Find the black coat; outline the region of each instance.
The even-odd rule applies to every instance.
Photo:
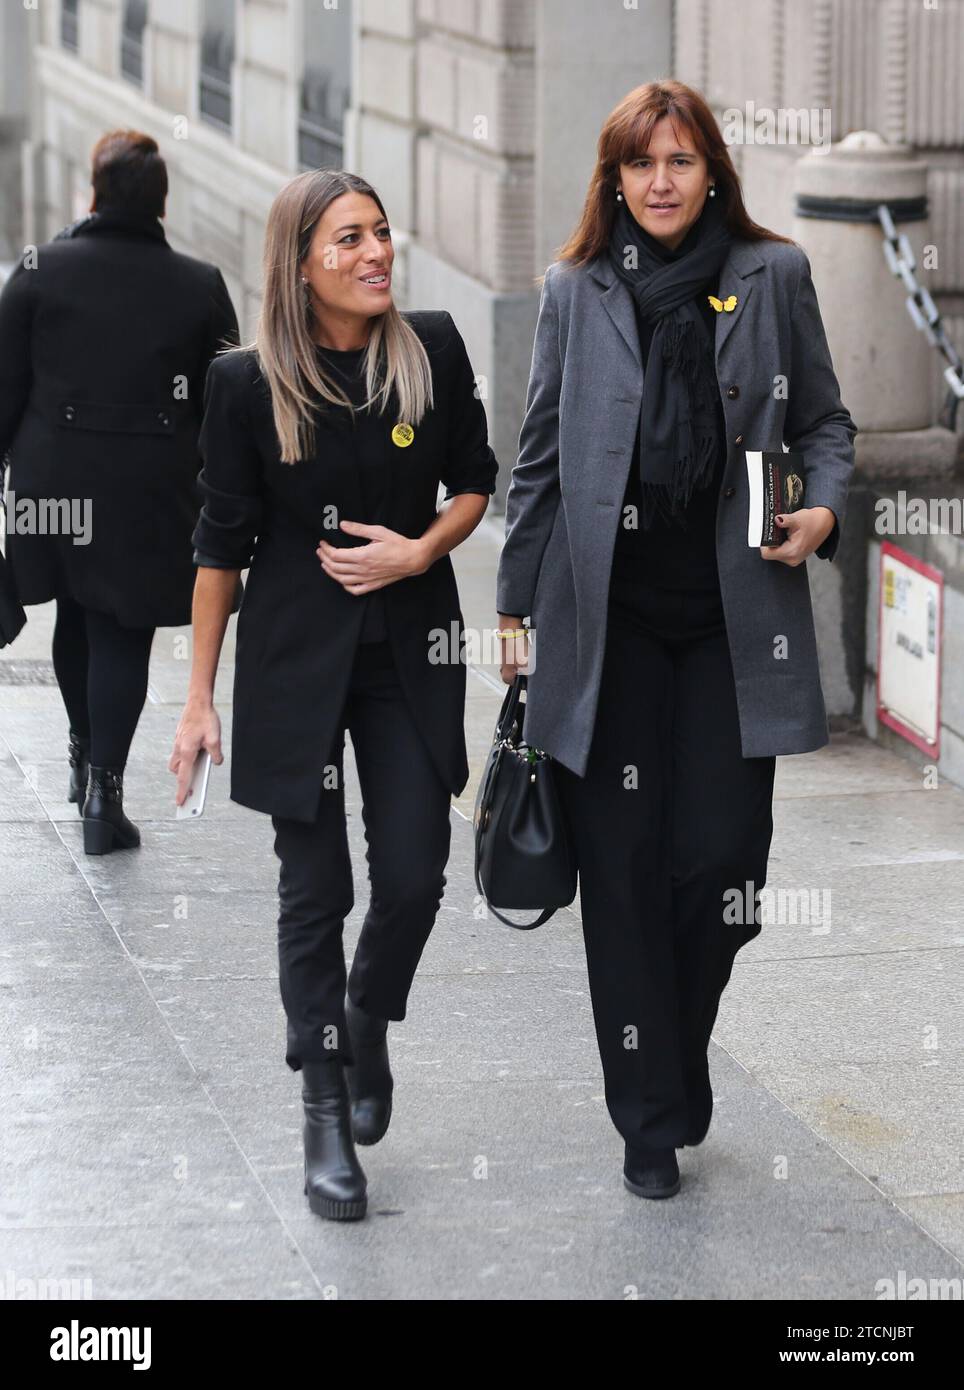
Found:
[[[194,537],[199,561],[250,569],[237,626],[230,793],[235,802],[260,811],[307,822],[314,819],[345,699],[363,616],[363,604],[323,570],[315,550],[322,539],[341,546],[366,542],[332,526],[332,519],[374,523],[365,515],[351,435],[340,407],[318,415],[314,455],[293,464],[282,463],[268,390],[254,353],[246,350],[215,360],[208,375],[201,440],[203,509]],[[428,349],[435,400],[406,448],[393,443],[392,432],[399,419],[395,399],[383,415],[380,435],[390,487],[382,510],[385,526],[410,538],[421,537],[436,516],[439,481],[447,493],[494,493],[498,466],[488,442],[485,414],[462,338],[447,311],[406,313],[405,317]],[[453,567],[447,554],[422,573],[381,588],[395,663],[407,702],[445,786],[458,795],[469,779],[464,734],[465,675],[462,618]],[[444,630],[452,660],[432,662],[432,629]]]
[[[18,503],[8,518],[7,552],[22,603],[43,603],[64,592],[85,607],[113,614],[125,627],[189,624],[195,572],[190,538],[200,509],[198,435],[207,367],[221,344],[238,342],[236,316],[218,268],[172,250],[160,222],[103,210],[84,219],[38,249],[36,269],[18,263],[0,294],[0,456],[10,450],[9,484]],[[73,535],[9,531],[29,524],[30,504],[51,498],[89,502],[90,544],[73,544]]]

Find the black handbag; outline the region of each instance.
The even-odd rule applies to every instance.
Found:
[[[17,593],[12,570],[7,561],[4,553],[0,550],[0,648],[12,643],[26,624],[26,614],[19,600]],[[3,534],[6,535],[6,522],[7,514],[4,485],[4,467],[0,463],[0,513],[3,519]]]
[[[506,693],[477,796],[474,817],[476,886],[491,912],[505,924],[527,931],[545,923],[556,911],[574,901],[577,884],[576,863],[555,780],[553,761],[547,754],[524,743],[522,733],[525,705],[519,698],[525,689],[526,675],[518,674]],[[512,922],[499,912],[497,908],[541,910],[537,919],[529,923]]]

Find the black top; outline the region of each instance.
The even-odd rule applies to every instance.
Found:
[[[365,509],[364,517],[342,519],[363,521],[367,525],[386,524],[381,514],[387,495],[387,480],[384,470],[384,451],[372,429],[373,419],[369,411],[358,410],[366,400],[365,383],[362,368],[365,348],[344,351],[316,346],[316,352],[356,408],[354,419],[345,407],[329,405],[325,408],[336,413],[345,429],[355,431],[353,444]],[[365,611],[359,642],[364,643],[389,640],[389,636],[385,620],[383,590],[376,590],[355,598],[365,604]]]
[[[650,529],[630,528],[622,524],[628,506],[634,507],[637,518],[641,515],[641,492],[638,467],[639,435],[637,431],[614,552],[612,575],[622,582],[631,580],[664,590],[706,591],[720,588],[716,552],[716,517],[719,492],[725,466],[725,442],[718,456],[710,484],[693,494],[683,516],[686,528],[656,516]],[[668,262],[684,257],[697,233],[695,224],[675,251],[664,246],[640,227],[640,235],[661,259]],[[718,290],[717,276],[700,290],[695,301],[714,340],[717,314],[706,296]],[[637,310],[636,317],[642,360],[645,365],[654,329]],[[722,402],[717,399],[721,441],[726,435]]]
[[[316,346],[316,352],[330,375],[334,377],[356,408],[354,419],[345,407],[326,403],[325,407],[340,430],[354,432],[352,443],[365,509],[365,516],[338,518],[372,524],[385,524],[381,514],[387,495],[387,484],[383,462],[384,452],[373,430],[373,420],[369,412],[360,410],[366,399],[365,384],[362,368],[365,349],[338,350]],[[364,604],[365,610],[359,642],[365,643],[389,640],[384,611],[383,590],[375,590],[365,595],[355,596],[355,600]],[[212,567],[227,567],[224,563],[197,549],[194,554],[194,564]],[[350,544],[364,543],[353,538]]]

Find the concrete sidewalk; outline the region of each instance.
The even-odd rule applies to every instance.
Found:
[[[621,1187],[622,1145],[605,1112],[576,903],[535,933],[517,933],[478,912],[472,875],[471,803],[504,688],[492,668],[469,671],[466,727],[473,777],[453,811],[453,849],[445,898],[402,1024],[391,1027],[397,1110],[385,1142],[361,1153],[370,1188],[370,1219],[344,1227],[311,1216],[302,1193],[299,1083],[286,1067],[275,948],[277,875],[269,819],[227,801],[227,766],[214,770],[207,813],[199,824],[175,823],[168,760],[188,675],[184,631],[162,629],[155,640],[150,692],[127,772],[127,805],[144,832],[141,852],[87,859],[76,809],[65,801],[67,723],[48,663],[52,610],[34,608],[22,638],[0,653],[0,1081],[1,1095],[0,1278],[88,1280],[93,1298],[629,1298],[875,1299],[877,1280],[963,1279],[964,1220],[962,963],[964,959],[964,794],[947,787],[925,790],[915,767],[852,735],[819,753],[779,760],[769,889],[795,888],[802,856],[832,900],[831,927],[769,923],[738,958],[710,1049],[717,1110],[705,1145],[681,1152],[682,1192],[668,1203],[641,1202]],[[490,627],[501,522],[488,519],[456,555],[466,623]],[[346,932],[350,950],[366,908],[364,842],[349,744],[346,761],[357,902]],[[226,743],[230,725],[233,623],[217,685]]]

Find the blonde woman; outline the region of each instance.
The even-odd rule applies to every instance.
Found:
[[[231,770],[231,799],[271,816],[279,862],[279,975],[287,1026],[286,1064],[303,1075],[305,1192],[312,1212],[341,1221],[365,1216],[368,1187],[353,1145],[377,1143],[390,1123],[393,1085],[386,1040],[388,1021],[405,1018],[408,991],[443,895],[450,837],[449,804],[469,778],[463,728],[466,671],[458,649],[438,661],[437,631],[461,631],[462,617],[450,554],[480,523],[498,470],[464,342],[447,311],[400,312],[392,299],[392,234],[383,204],[370,184],[349,172],[311,171],[283,187],[270,211],[265,240],[263,305],[255,342],[218,357],[208,373],[201,438],[203,509],[194,536],[198,574],[194,600],[194,656],[188,696],[170,763],[181,805],[199,749],[221,763],[220,724],[211,693],[237,574],[251,565],[237,627]],[[347,983],[341,930],[354,901],[344,802],[343,753],[346,727],[351,735],[362,795],[372,895]],[[437,511],[438,483],[446,487],[444,505]]]

